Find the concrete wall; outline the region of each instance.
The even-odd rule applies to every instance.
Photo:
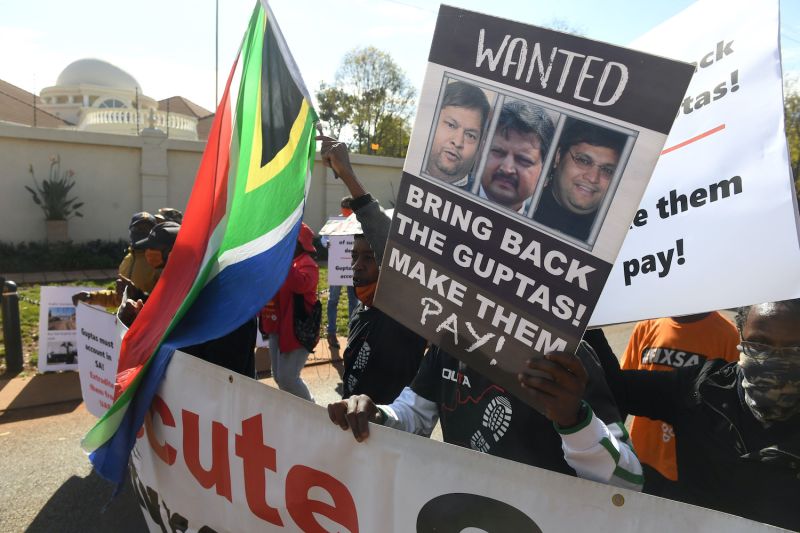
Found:
[[[185,208],[205,145],[201,142],[168,139],[160,132],[154,131],[137,136],[116,135],[0,124],[0,242],[36,241],[45,239],[45,223],[42,211],[33,201],[25,185],[33,186],[27,167],[32,163],[38,180],[47,176],[50,156],[60,155],[62,170],[72,169],[75,173],[76,184],[73,191],[85,204],[82,210],[84,217],[69,220],[69,237],[76,242],[98,239],[127,239],[127,225],[133,213],[142,210],[154,211],[161,207]],[[402,159],[357,155],[353,154],[352,160],[356,173],[370,192],[387,208],[393,206],[402,171]],[[304,219],[316,231],[323,225],[328,216],[338,214],[340,200],[347,190],[321,162],[317,155]]]

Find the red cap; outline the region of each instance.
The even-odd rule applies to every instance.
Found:
[[[312,229],[308,225],[303,222],[300,229],[298,236],[298,241],[303,249],[308,252],[312,253],[317,252],[313,244],[313,239],[315,235]]]

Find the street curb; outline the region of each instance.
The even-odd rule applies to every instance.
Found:
[[[14,410],[73,401],[81,401],[82,397],[78,372],[59,372],[53,373],[38,374],[24,377],[0,378],[0,413]]]
[[[8,411],[12,411],[74,401],[82,401],[79,373],[75,371],[64,371],[22,376],[0,377],[0,415]],[[305,366],[308,367],[332,363],[330,350],[325,340],[321,339],[315,350],[310,356]],[[269,368],[269,357],[264,353],[257,352],[257,369],[260,374],[266,374],[265,370]],[[338,337],[342,346],[346,346],[346,338]]]

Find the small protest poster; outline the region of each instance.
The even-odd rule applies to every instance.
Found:
[[[73,286],[42,286],[40,293],[39,334],[39,349],[38,368],[39,372],[66,370],[78,370],[78,363],[76,317],[76,309],[72,302],[72,297],[76,292],[97,290],[97,288]]]
[[[116,316],[101,309],[80,302],[76,309],[77,343],[78,363],[82,395],[87,410],[95,416],[100,417],[106,412],[113,402],[115,381],[121,340],[118,332]]]
[[[375,306],[522,399],[517,377],[527,359],[553,351],[575,351],[624,239],[694,70],[690,65],[567,34],[442,5],[440,9],[387,247],[384,253]]]
[[[329,237],[328,270],[328,284],[331,286],[352,286],[352,251],[354,243],[354,235],[333,235]]]
[[[342,216],[333,216],[328,219],[325,224],[318,233],[322,237],[334,235],[353,235],[362,233],[361,225],[354,214],[352,214],[346,217]]]
[[[329,218],[319,232],[320,236],[327,240],[328,250],[328,286],[352,286],[352,280],[351,255],[353,246],[354,236],[363,232],[355,214],[349,216],[334,216]]]

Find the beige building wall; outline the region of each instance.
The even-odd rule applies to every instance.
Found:
[[[50,156],[60,155],[62,170],[74,169],[76,182],[73,192],[84,202],[82,217],[69,220],[69,238],[78,242],[96,239],[127,239],[127,224],[134,212],[167,206],[185,210],[204,148],[205,142],[168,139],[159,131],[144,132],[141,136],[117,135],[0,124],[0,242],[42,241],[45,237],[45,224],[43,212],[33,201],[25,186],[33,186],[28,167],[32,163],[38,180],[47,176]],[[352,156],[354,169],[368,190],[387,208],[393,207],[402,174],[402,159],[357,155]],[[317,154],[304,220],[316,231],[323,225],[328,216],[338,214],[340,199],[348,192],[340,180],[335,179],[331,170],[323,167]]]

